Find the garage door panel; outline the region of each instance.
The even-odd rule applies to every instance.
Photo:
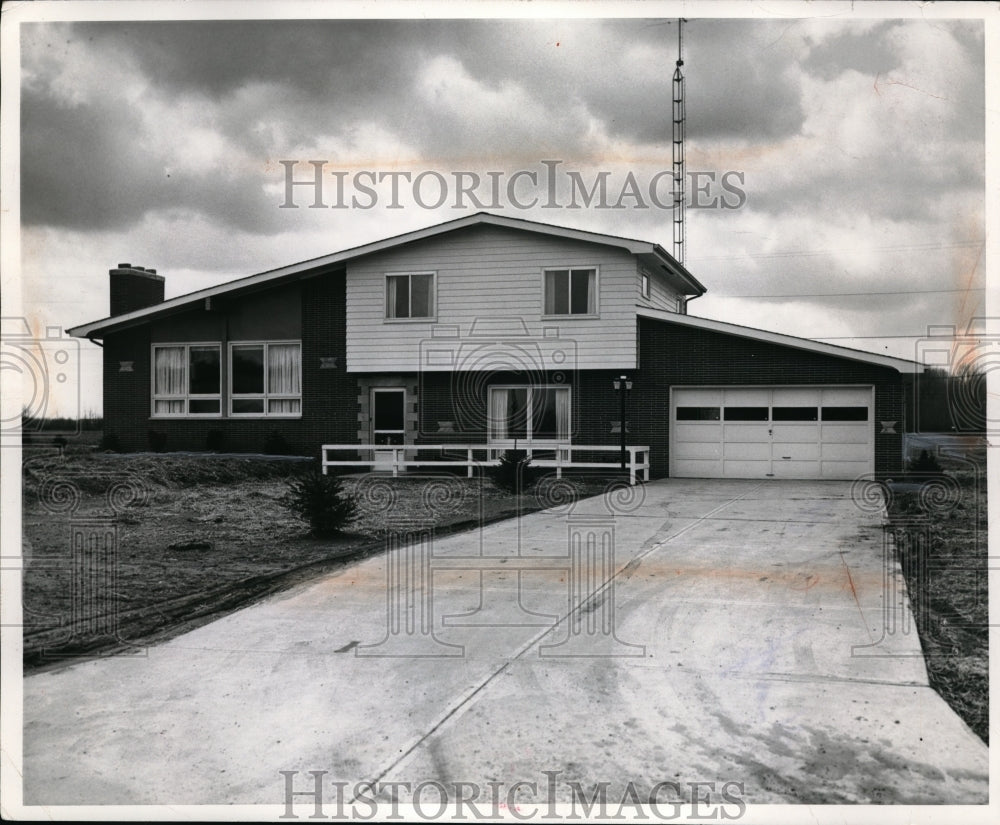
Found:
[[[678,476],[717,478],[813,478],[850,480],[871,473],[873,465],[873,390],[869,387],[808,387],[682,388],[673,388],[671,414],[671,472]],[[710,414],[698,407],[717,407]],[[678,418],[677,407],[686,407]]]
[[[837,444],[868,444],[870,440],[871,426],[867,423],[861,424],[823,424],[821,430],[821,439],[824,443]]]
[[[721,426],[717,424],[699,424],[693,423],[677,422],[675,425],[675,439],[680,442],[689,441],[721,441],[722,437]]]
[[[728,442],[723,445],[723,454],[726,460],[754,460],[766,462],[770,456],[770,444],[758,442],[750,443],[744,443]]]
[[[866,444],[825,444],[822,445],[822,450],[821,459],[829,461],[865,461],[870,454],[870,446]]]
[[[802,461],[788,460],[790,461],[775,461],[772,470],[774,478],[795,479],[812,478],[816,478],[817,462],[812,460]]]
[[[773,390],[773,398],[772,402],[773,406],[819,406],[821,398],[820,390],[813,388],[777,388]]]
[[[677,459],[707,459],[718,460],[722,458],[723,452],[723,446],[721,441],[713,442],[678,442],[673,447],[673,453]]]
[[[765,461],[756,462],[750,461],[727,461],[723,461],[723,477],[728,478],[767,478],[769,462]]]
[[[795,460],[806,461],[816,461],[822,457],[819,443],[780,443],[774,442],[771,446],[771,454],[775,461]]]
[[[770,402],[770,389],[744,389],[727,389],[723,391],[723,403],[727,406],[767,406]]]
[[[819,429],[817,425],[801,424],[776,424],[772,425],[773,440],[777,442],[800,443],[817,443],[819,440]]]
[[[765,424],[737,424],[729,423],[724,426],[723,439],[728,443],[758,443],[768,438],[769,425]]]

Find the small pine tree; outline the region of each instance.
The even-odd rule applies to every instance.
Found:
[[[310,525],[312,535],[320,538],[333,536],[339,533],[358,516],[358,507],[356,498],[343,490],[341,479],[334,475],[324,475],[317,470],[287,481],[288,491],[280,500],[282,504]]]
[[[939,475],[943,472],[940,464],[935,456],[926,450],[922,450],[918,458],[911,462],[911,472],[922,475]]]
[[[488,468],[488,474],[494,484],[505,491],[516,495],[530,490],[544,473],[544,469],[532,465],[524,450],[507,450],[501,455],[498,466]]]

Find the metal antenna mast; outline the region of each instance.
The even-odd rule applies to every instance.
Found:
[[[672,145],[673,173],[673,251],[675,260],[683,264],[685,255],[686,243],[685,211],[686,205],[685,119],[686,113],[684,96],[685,80],[682,69],[683,65],[683,24],[687,19],[678,18],[678,54],[675,71],[673,75],[673,122]]]

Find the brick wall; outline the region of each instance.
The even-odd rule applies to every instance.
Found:
[[[164,278],[156,274],[154,270],[147,270],[141,267],[134,267],[127,263],[109,271],[110,291],[110,315],[115,316],[156,304],[164,301]]]
[[[206,450],[212,430],[220,433],[224,451],[261,452],[273,431],[281,435],[295,453],[317,455],[321,443],[353,443],[357,434],[357,380],[346,373],[345,352],[346,311],[343,271],[324,274],[303,282],[301,288],[303,413],[301,419],[151,419],[151,393],[150,334],[148,325],[108,335],[104,342],[104,410],[106,435],[114,438],[123,450],[137,451],[150,449],[150,430],[163,435],[166,450]],[[131,361],[131,372],[122,372],[120,361]],[[235,311],[239,302],[234,300],[228,311]],[[224,359],[226,355],[226,341],[222,341]]]

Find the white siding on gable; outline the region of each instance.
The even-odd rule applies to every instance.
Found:
[[[637,302],[641,305],[673,312],[678,311],[678,299],[679,295],[667,282],[663,274],[640,264],[637,269],[635,293],[637,297]],[[642,271],[650,275],[650,295],[648,299],[642,297],[640,285]]]
[[[492,226],[477,226],[358,259],[347,267],[347,370],[353,372],[483,369],[501,369],[495,358],[453,359],[449,362],[443,351],[456,342],[467,351],[485,336],[512,342],[508,349],[521,351],[529,362],[541,350],[543,363],[533,368],[634,368],[636,363],[636,262],[632,255],[623,249]],[[598,318],[543,318],[543,270],[547,268],[598,268]],[[436,321],[385,322],[385,273],[410,271],[436,273]],[[429,361],[425,356],[429,347],[438,354]],[[568,354],[569,361],[561,360],[557,352]],[[556,331],[560,345],[554,348]]]

